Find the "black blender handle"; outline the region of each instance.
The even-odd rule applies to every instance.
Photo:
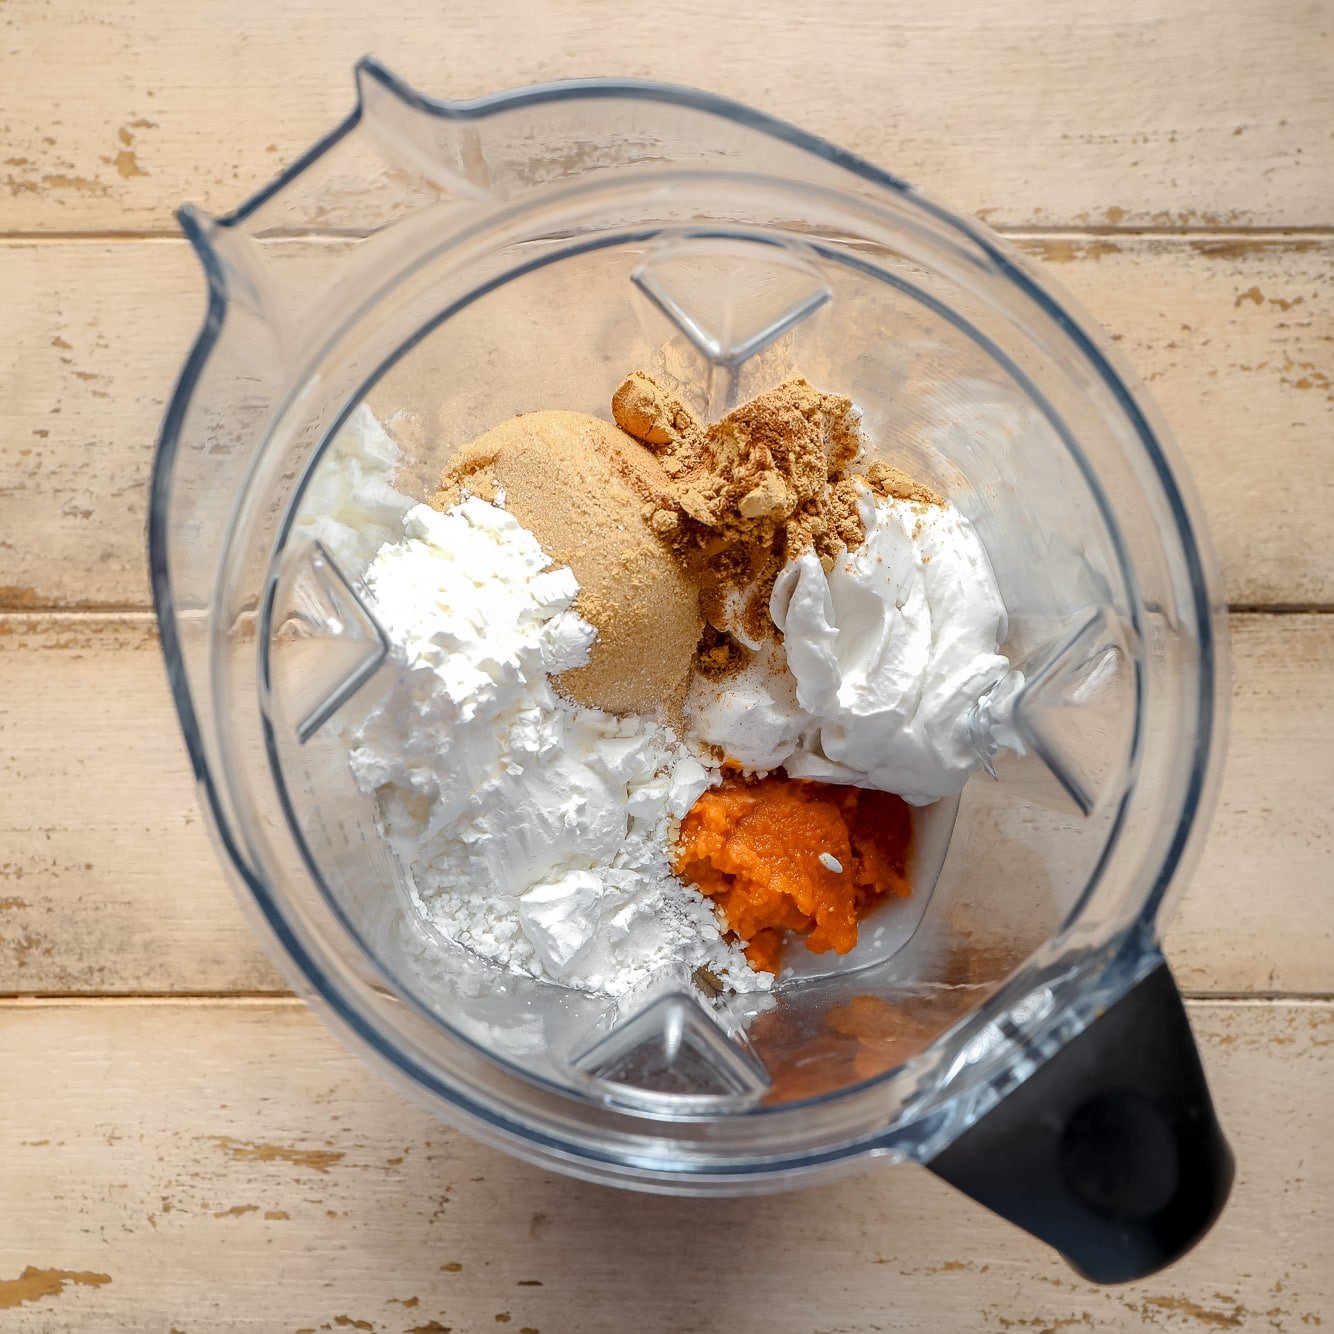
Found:
[[[1083,1276],[1099,1284],[1141,1279],[1180,1258],[1204,1236],[1223,1210],[1234,1176],[1234,1159],[1218,1123],[1180,993],[1164,961],[926,1165],[957,1189],[1056,1249]]]

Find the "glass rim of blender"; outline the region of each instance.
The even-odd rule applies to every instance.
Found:
[[[407,90],[412,100],[430,109],[445,108],[464,119],[524,106],[585,96],[639,98],[687,106],[748,124],[866,178],[982,249],[996,269],[989,277],[1018,288],[1070,339],[1086,367],[1098,375],[1143,445],[1175,523],[1195,603],[1201,683],[1195,756],[1173,836],[1137,920],[1150,921],[1173,877],[1191,831],[1214,753],[1215,636],[1207,580],[1197,532],[1162,442],[1115,366],[1069,310],[968,220],[928,200],[896,177],[815,136],[724,98],[672,85],[635,81],[587,80],[534,86],[464,103],[435,103]],[[252,874],[227,828],[180,661],[162,532],[174,458],[189,399],[222,328],[226,308],[225,281],[193,211],[183,210],[180,220],[209,277],[209,310],[168,409],[155,464],[150,519],[150,551],[154,593],[170,677],[197,780],[205,793],[221,843],[299,973],[348,1024],[405,1074],[487,1120],[498,1120],[491,1110],[465,1106],[458,1087],[422,1077],[420,1066],[379,1028],[352,1018],[335,982],[296,938],[259,877]],[[312,454],[290,502],[273,549],[282,550],[309,478],[349,415],[373,385],[445,319],[531,269],[580,253],[671,233],[696,236],[746,235],[744,228],[667,225],[613,233],[509,269],[474,289],[418,329],[387,355],[344,405]],[[1081,470],[1114,543],[1138,633],[1140,598],[1116,521],[1077,441],[1037,387],[990,339],[919,288],[862,260],[802,236],[799,243],[830,259],[897,287],[955,326],[1006,370],[1042,412]],[[270,712],[262,706],[266,746],[289,827],[325,902],[356,946],[399,997],[448,1034],[528,1082],[535,1082],[564,1097],[575,1096],[573,1089],[511,1063],[473,1041],[428,1008],[387,971],[330,894],[293,812],[273,743]],[[361,106],[279,177],[216,225],[236,226],[357,125]],[[902,1074],[920,1053],[887,1071],[825,1095],[747,1109],[746,1115],[781,1115],[866,1091]],[[1057,932],[1061,935],[1076,921],[1099,880],[1119,832],[1133,784],[1124,793],[1098,862]],[[805,181],[764,175],[767,184],[827,194],[840,204],[878,210],[877,202]],[[558,194],[594,194],[608,185],[597,180],[542,190],[544,201]],[[1137,660],[1133,763],[1138,762],[1142,724],[1142,673]],[[686,170],[674,174],[736,180],[752,173]],[[405,87],[370,60],[358,65],[403,93]],[[519,213],[531,210],[536,189],[504,203]],[[967,1026],[972,1012],[935,1036],[935,1043]],[[997,986],[999,996],[1024,972],[1027,960]],[[269,578],[264,605],[265,625],[270,623],[274,583]],[[409,275],[405,267],[363,312]],[[652,1112],[627,1106],[619,1109],[654,1119]],[[701,1112],[691,1120],[736,1114]],[[259,633],[262,671],[267,640]],[[438,252],[433,250],[414,259],[414,267]]]

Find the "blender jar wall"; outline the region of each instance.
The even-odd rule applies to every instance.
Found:
[[[735,396],[758,392],[798,369],[856,395],[882,453],[949,491],[992,536],[993,557],[1012,603],[1024,592],[1026,625],[1011,636],[1010,652],[1031,657],[1095,615],[1125,614],[1105,592],[1120,575],[1095,497],[1049,426],[985,347],[913,293],[924,269],[886,252],[887,282],[860,254],[853,266],[818,251],[808,235],[775,248],[773,232],[749,234],[734,224],[725,240],[716,206],[706,231],[642,226],[621,242],[595,234],[575,244],[537,243],[515,249],[515,276],[482,292],[412,343],[367,390],[367,400],[409,451],[395,479],[415,495],[429,495],[452,452],[499,420],[555,402],[605,416],[610,387],[630,368],[645,365],[706,408],[719,382]],[[1057,810],[1037,808],[1022,783],[970,788],[938,891],[912,950],[886,968],[801,989],[758,1025],[753,1041],[804,1077],[779,1085],[770,1096],[796,1099],[888,1072],[973,1008],[1061,925],[1102,853],[1108,823],[1105,810],[1085,819],[1040,762],[1034,786]],[[641,291],[645,277],[682,285],[695,265],[708,272],[722,244],[734,265],[773,269],[793,304],[814,290],[827,298],[804,320],[731,373],[712,366]],[[529,1033],[547,1017],[542,1041],[531,1041],[522,1063],[549,1076],[572,1078],[567,1062],[596,1009],[585,1002],[557,1004],[548,989],[537,987],[531,1000],[515,1006]],[[893,1002],[900,1018],[911,1012],[911,1041],[872,1041],[849,1068],[846,1042],[828,1042],[824,1018],[859,997]],[[298,776],[304,751],[281,726],[274,730],[296,821],[323,822],[348,802]],[[304,838],[334,899],[384,907],[363,885],[383,879],[330,864],[330,840],[317,833]],[[420,928],[400,934],[416,962],[381,957],[387,972],[437,1014],[456,990],[442,979],[409,978],[421,961]],[[1068,558],[1059,598],[1048,578],[1025,590],[1035,532],[1043,543],[1085,553],[1079,566]],[[1119,798],[1126,785],[1135,704],[1119,678],[1125,709],[1104,761]],[[747,325],[714,272],[710,313]],[[1028,473],[1045,478],[1016,522],[1008,506]],[[365,833],[355,844],[374,846],[373,812],[361,802]],[[604,1005],[598,1026],[608,1026],[626,1012]],[[469,1030],[468,1007],[452,1006],[455,1024]],[[980,486],[969,485],[981,459],[987,468]],[[919,899],[930,896],[931,879],[918,878]]]
[[[649,259],[655,245],[783,241],[833,298],[772,346],[771,363],[795,365],[859,399],[890,454],[901,448],[979,524],[1015,615],[1009,648],[1045,690],[1035,693],[1030,751],[1041,741],[1051,753],[998,767],[1005,782],[966,791],[954,846],[918,937],[895,965],[909,982],[949,986],[947,945],[962,907],[997,945],[978,949],[971,1001],[995,989],[1027,954],[1002,995],[1023,1024],[1049,1025],[1085,985],[1092,955],[1134,925],[1180,866],[1181,844],[1202,797],[1217,660],[1210,656],[1209,588],[1178,485],[1138,407],[1064,309],[1029,284],[1009,253],[904,193],[890,178],[729,111],[725,133],[699,135],[689,122],[717,124],[709,98],[682,107],[659,89],[649,98],[618,90],[633,116],[609,115],[606,91],[457,109],[453,116],[396,100],[305,166],[305,185],[336,182],[349,150],[386,145],[394,163],[429,164],[406,193],[389,194],[401,222],[379,236],[300,251],[277,233],[301,215],[301,193],[265,196],[233,222],[191,223],[216,296],[209,323],[170,417],[154,491],[155,580],[169,661],[198,767],[237,866],[299,976],[427,1095],[524,1153],[584,1164],[582,1171],[703,1185],[712,1176],[813,1169],[889,1140],[909,1154],[927,1141],[909,1127],[960,1097],[978,1070],[967,1062],[950,1072],[973,1032],[1000,1011],[977,1011],[943,1043],[877,1085],[789,1111],[675,1124],[669,1137],[635,1117],[589,1106],[451,1039],[435,1019],[400,998],[402,961],[362,947],[348,927],[387,938],[352,889],[384,882],[374,843],[343,837],[331,870],[302,851],[302,814],[316,785],[336,781],[327,756],[285,792],[269,639],[296,497],[346,413],[365,395],[380,413],[409,402],[414,350],[433,349],[441,391],[464,395],[478,346],[514,357],[507,343],[477,333],[484,303],[511,301],[518,312],[580,255],[608,276]],[[569,301],[517,345],[536,354],[541,333],[567,335],[547,364],[567,370],[585,353],[588,381],[578,392],[599,408],[618,368],[609,340],[653,354],[641,311],[572,338]],[[1054,773],[1082,730],[1059,724],[1091,703],[1101,709],[1093,753],[1074,756],[1077,793]],[[457,438],[423,437],[418,487]],[[995,457],[973,447],[969,413],[1008,443]],[[533,142],[579,131],[580,152],[533,156]],[[704,157],[759,170],[684,172],[665,164]],[[504,407],[524,379],[512,370],[476,417]],[[862,339],[839,363],[820,326]],[[287,307],[322,281],[328,290],[312,314]],[[1021,1007],[1039,981],[1053,979],[1046,1010]],[[345,831],[370,828],[369,812],[348,801]],[[590,170],[579,182],[530,188],[535,180]],[[376,200],[334,217],[374,214]]]

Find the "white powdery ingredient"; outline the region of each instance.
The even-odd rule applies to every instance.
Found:
[[[400,536],[403,515],[414,502],[391,484],[390,473],[401,461],[400,451],[381,423],[363,403],[352,411],[330,447],[330,452],[315,471],[301,505],[298,527],[308,536],[318,540],[343,574],[358,580],[380,547]]]
[[[766,990],[773,978],[750,968],[738,946],[725,942],[710,904],[671,873],[666,850],[676,823],[714,779],[667,728],[643,717],[622,718],[576,705],[556,693],[548,676],[585,663],[597,630],[574,612],[578,584],[569,568],[552,566],[536,539],[504,510],[473,496],[443,513],[419,504],[404,515],[400,538],[382,544],[364,576],[399,667],[392,687],[352,738],[351,768],[362,791],[376,794],[385,835],[411,879],[425,915],[443,935],[510,969],[604,994],[623,995],[665,972],[707,968],[739,990]]]

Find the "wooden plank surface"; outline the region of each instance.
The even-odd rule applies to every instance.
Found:
[[[284,988],[243,916],[202,822],[150,615],[130,619],[9,617],[0,620],[0,788],[6,795],[0,806],[0,992],[280,990]]]
[[[1101,321],[1159,403],[1192,468],[1221,557],[1230,598],[1241,605],[1326,605],[1334,603],[1334,241],[1329,238],[1083,238],[1042,236],[1023,239],[1024,248]],[[18,350],[12,393],[0,394],[0,608],[147,606],[144,535],[147,484],[163,406],[203,312],[202,278],[184,243],[147,241],[113,245],[84,242],[0,245],[0,285]]]
[[[634,76],[693,84],[755,104],[861,153],[956,207],[1011,225],[1303,226],[1329,223],[1334,190],[1331,161],[1330,11],[1326,0],[1215,0],[1212,4],[1125,0],[1113,10],[1088,0],[999,7],[985,0],[888,7],[876,0],[809,6],[789,1],[758,12],[688,0],[591,0],[556,8],[542,0],[503,0],[485,6],[417,0],[379,7],[353,0],[328,0],[315,14],[304,0],[232,0],[223,23],[211,8],[168,0],[125,0],[115,5],[9,0],[0,14],[4,76],[0,81],[0,229],[164,229],[171,209],[188,198],[215,212],[233,208],[352,108],[352,61],[371,50],[426,93],[467,98],[534,81],[588,75]]]
[[[196,807],[150,618],[9,616],[0,627],[0,791],[0,992],[211,992],[281,987],[225,883]],[[1181,985],[1195,993],[1282,992],[1334,995],[1334,785],[1334,617],[1322,615],[1252,616],[1234,617],[1235,698],[1231,749],[1218,812],[1198,870],[1167,938]]]
[[[1334,1183],[1327,1131],[1334,1114],[1334,1010],[1325,1004],[1195,1003],[1191,1010],[1219,1109],[1239,1161],[1239,1177],[1224,1218],[1202,1247],[1168,1272],[1129,1286],[1094,1289],[1033,1241],[968,1203],[919,1168],[895,1167],[777,1198],[708,1201],[648,1198],[556,1178],[453,1133],[368,1071],[297,1004],[53,1004],[0,1006],[0,1066],[18,1076],[0,1084],[0,1161],[5,1193],[25,1207],[0,1211],[0,1327],[13,1334],[55,1330],[304,1331],[480,1334],[484,1330],[593,1334],[771,1331],[775,1334],[869,1334],[873,1331],[1254,1330],[1307,1334],[1334,1310],[1334,1236],[1327,1224]]]
[[[785,1331],[1310,1331],[1334,1313],[1334,962],[1334,615],[1334,554],[1334,333],[1330,297],[1334,234],[1334,11],[1327,0],[1152,0],[888,5],[869,0],[733,11],[698,0],[500,0],[489,7],[415,0],[377,8],[342,0],[234,0],[223,11],[187,0],[0,0],[0,620],[0,1331],[398,1331],[409,1334]],[[1105,326],[1161,406],[1193,469],[1235,606],[1302,613],[1235,616],[1232,747],[1213,831],[1167,941],[1181,983],[1198,994],[1192,1015],[1241,1173],[1231,1206],[1207,1243],[1166,1275],[1103,1291],[917,1169],[900,1169],[769,1201],[646,1200],[551,1177],[450,1132],[355,1060],[282,990],[220,872],[196,807],[146,605],[143,541],[145,491],[162,407],[202,313],[202,281],[169,216],[187,198],[217,212],[236,206],[353,106],[351,62],[369,50],[426,92],[466,97],[529,81],[598,73],[685,81],[743,99],[848,146],[1006,230]]]

